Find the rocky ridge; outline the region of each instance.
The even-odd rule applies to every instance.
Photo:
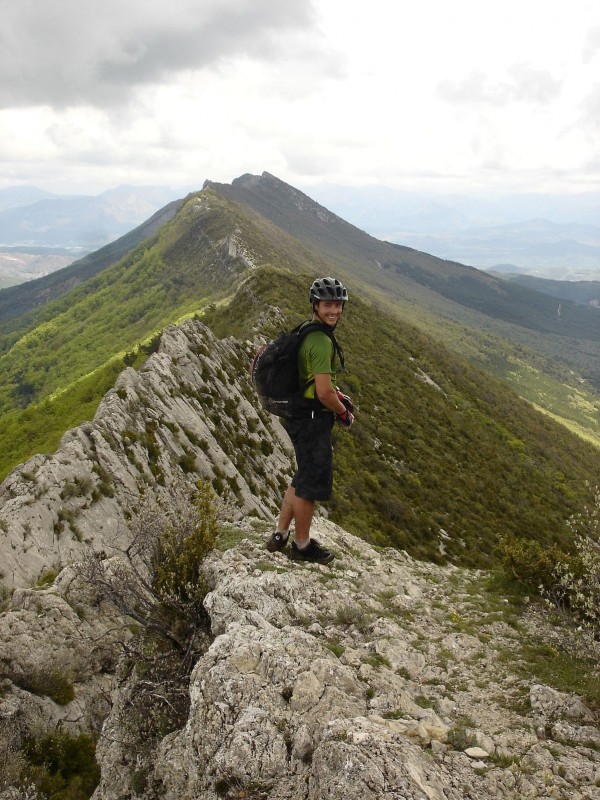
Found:
[[[275,505],[290,468],[292,454],[287,439],[276,419],[256,407],[247,375],[251,345],[243,345],[232,339],[217,340],[201,322],[191,320],[165,330],[158,350],[139,371],[127,368],[101,403],[93,420],[65,433],[55,454],[35,456],[14,470],[0,486],[0,551],[2,555],[2,580],[9,586],[28,587],[50,570],[56,573],[81,555],[90,546],[99,551],[127,538],[126,513],[147,490],[157,495],[166,494],[184,476],[190,483],[200,478],[208,480],[227,504],[232,516],[256,515],[264,518]]]
[[[517,619],[505,603],[496,608],[480,591],[483,574],[422,563],[391,549],[379,551],[322,518],[315,531],[338,555],[329,566],[294,564],[283,554],[266,553],[260,523],[237,523],[235,546],[214,551],[204,566],[212,590],[206,600],[214,639],[196,666],[190,681],[191,708],[187,725],[164,739],[146,768],[149,795],[175,800],[216,800],[224,797],[281,800],[380,800],[461,800],[541,798],[600,798],[600,733],[589,710],[580,699],[539,684],[519,671],[521,640],[545,635],[538,617],[529,611]],[[134,766],[118,745],[119,729],[109,715],[98,748],[104,774],[93,800],[126,800]]]
[[[257,409],[245,373],[252,344],[217,339],[196,319],[166,330],[158,350],[140,371],[126,370],[102,402],[94,419],[65,434],[55,454],[37,456],[13,471],[0,487],[0,537],[5,601],[0,615],[0,800],[25,800],[1,768],[9,762],[10,749],[32,730],[98,731],[104,720],[97,753],[102,775],[94,800],[124,800],[131,797],[206,800],[221,798],[326,799],[458,800],[462,798],[600,798],[600,736],[593,714],[578,697],[561,694],[525,674],[521,662],[521,640],[551,636],[531,608],[523,616],[507,604],[492,605],[479,573],[418,562],[395,550],[379,551],[320,517],[315,530],[339,556],[329,567],[291,564],[283,554],[268,555],[262,543],[292,463],[286,438],[277,422]],[[185,726],[163,737],[151,754],[130,754],[122,725],[131,686],[119,673],[123,642],[131,635],[122,619],[82,580],[76,564],[91,548],[101,556],[128,547],[131,515],[146,496],[162,498],[199,479],[210,481],[220,497],[221,543],[203,565],[211,590],[205,602],[212,632],[189,682],[190,711]]]

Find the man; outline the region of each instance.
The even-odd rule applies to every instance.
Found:
[[[336,418],[344,427],[350,427],[354,421],[352,402],[336,388],[336,351],[330,336],[325,331],[317,330],[306,335],[301,342],[298,353],[299,386],[304,386],[304,397],[319,399],[321,409],[301,417],[285,420],[284,424],[292,442],[296,456],[297,470],[283,498],[277,528],[267,542],[267,549],[272,552],[284,550],[287,544],[291,522],[295,521],[295,532],[291,550],[291,559],[325,564],[333,560],[334,555],[309,536],[316,502],[330,499],[333,484],[332,429]],[[343,312],[348,296],[346,288],[336,278],[326,277],[314,281],[310,289],[310,299],[313,315],[312,320],[334,330]]]

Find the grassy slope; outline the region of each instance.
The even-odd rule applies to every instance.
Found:
[[[563,304],[560,320],[557,315],[557,302],[554,298],[498,279],[483,272],[406,248],[376,240],[327,211],[304,195],[271,176],[264,175],[259,179],[240,179],[231,185],[214,184],[219,192],[245,205],[256,213],[256,224],[261,226],[266,218],[301,240],[308,251],[317,273],[321,264],[326,264],[347,280],[354,293],[364,287],[386,308],[443,340],[454,351],[509,383],[519,394],[600,444],[600,312],[571,303]]]
[[[335,496],[330,506],[334,520],[377,544],[399,546],[420,557],[439,558],[441,540],[451,557],[465,564],[481,566],[494,563],[501,535],[510,535],[565,545],[569,537],[565,519],[588,498],[586,481],[594,480],[600,466],[600,451],[578,440],[562,426],[533,409],[499,381],[490,378],[411,325],[373,305],[357,299],[349,304],[338,334],[347,356],[349,371],[339,381],[359,402],[358,424],[349,432],[337,430],[335,452],[337,466]],[[282,308],[291,323],[306,313],[306,287],[311,275],[294,275],[270,269],[251,274],[225,314],[218,308],[205,317],[218,334],[249,335],[258,315],[270,304]],[[416,377],[420,369],[441,387],[437,389]],[[441,528],[449,537],[440,540]]]
[[[230,289],[237,275],[245,269],[245,263],[228,252],[227,237],[244,223],[220,207],[226,204],[215,197],[209,207],[207,194],[202,201],[192,197],[173,221],[130,253],[126,258],[40,310],[23,331],[8,331],[0,341],[0,475],[4,475],[14,466],[34,453],[53,449],[65,430],[92,416],[98,403],[125,365],[139,363],[152,337],[170,323],[192,313]],[[21,320],[15,319],[15,328],[19,327]]]
[[[62,269],[36,280],[16,286],[0,293],[0,334],[24,329],[36,318],[40,307],[54,300],[123,258],[144,240],[154,235],[158,229],[172,218],[183,201],[174,201],[159,211],[141,225],[113,242]],[[18,318],[18,322],[13,321]]]

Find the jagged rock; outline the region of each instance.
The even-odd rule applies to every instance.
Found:
[[[37,455],[11,472],[0,486],[0,546],[4,582],[10,586],[30,586],[47,570],[58,570],[76,559],[91,545],[98,551],[127,540],[126,512],[148,488],[158,496],[169,493],[169,487],[186,477],[190,482],[203,478],[212,481],[233,518],[250,514],[269,518],[291,469],[290,442],[277,421],[255,406],[247,375],[248,352],[233,339],[217,340],[203,323],[192,320],[170,327],[163,333],[159,349],[138,372],[127,368],[101,403],[93,420],[67,432],[53,455]]]
[[[565,717],[573,719],[582,719],[593,720],[594,716],[591,710],[587,708],[580,698],[574,695],[563,693],[544,685],[536,684],[530,688],[530,700],[533,711],[548,718]]]
[[[455,592],[447,578],[468,581],[468,572],[422,564],[390,549],[381,554],[325,519],[319,519],[315,531],[339,556],[328,567],[290,563],[284,555],[264,551],[264,533],[247,523],[238,523],[246,538],[229,550],[211,554],[204,566],[212,590],[205,601],[215,638],[197,663],[190,681],[191,708],[186,726],[164,738],[147,768],[149,785],[159,788],[166,800],[216,800],[221,797],[323,800],[354,798],[361,800],[478,800],[482,798],[573,797],[598,798],[595,768],[587,757],[559,742],[577,739],[572,731],[557,729],[555,746],[564,749],[564,778],[556,774],[557,765],[550,751],[541,746],[533,731],[534,715],[526,718],[510,710],[501,694],[515,685],[514,677],[490,654],[487,690],[473,680],[481,667],[449,645],[466,644],[473,657],[476,637],[452,632],[452,617],[441,609]],[[135,765],[118,746],[118,728],[111,713],[98,751],[104,775],[93,800],[124,800]],[[410,615],[390,602],[390,591],[409,581],[416,589]],[[495,647],[512,646],[511,633],[499,624]],[[478,728],[461,729],[462,719],[477,718]],[[507,766],[495,765],[489,753],[503,753]],[[549,774],[558,788],[548,796]],[[478,745],[459,745],[460,735]],[[518,763],[528,764],[527,773],[521,773]]]

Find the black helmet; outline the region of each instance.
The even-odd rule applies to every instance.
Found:
[[[313,283],[310,289],[310,303],[312,304],[321,300],[340,300],[344,302],[348,300],[348,291],[338,279],[330,277],[325,277],[320,279],[316,279]]]

